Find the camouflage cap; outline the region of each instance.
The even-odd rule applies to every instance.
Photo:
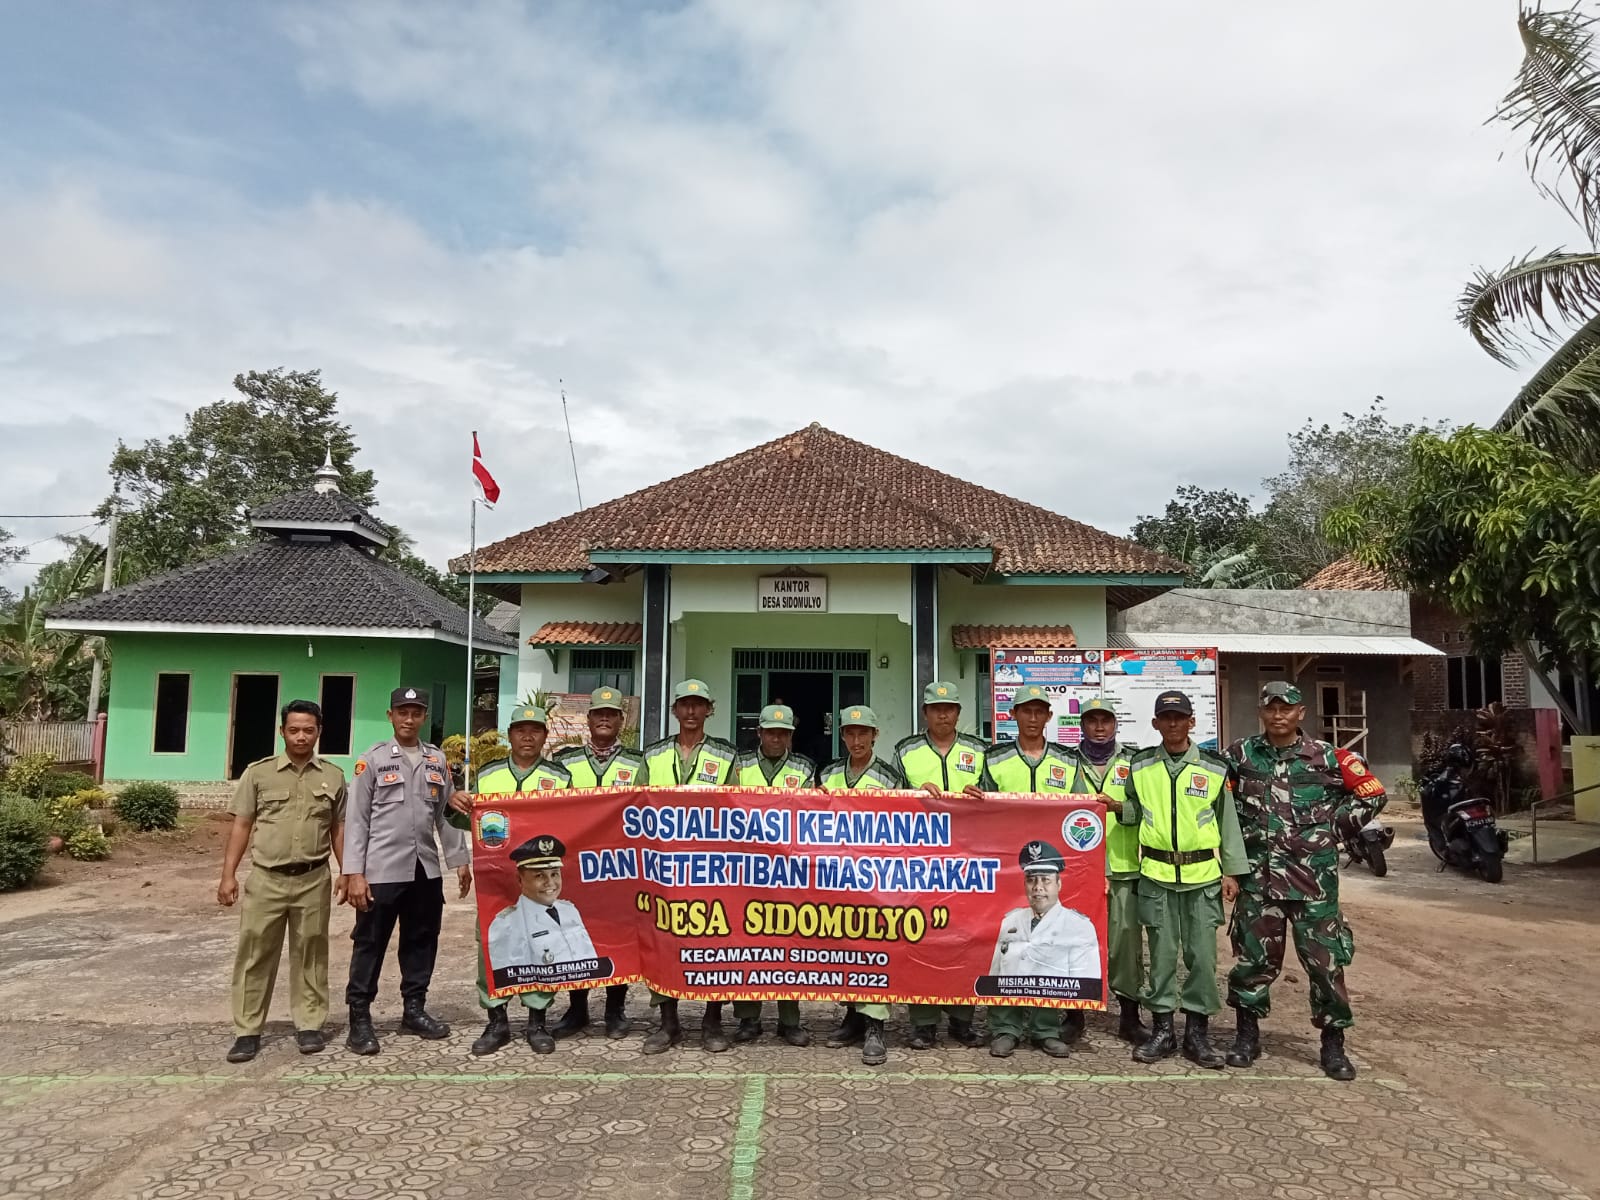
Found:
[[[781,705],[770,705],[763,708],[759,717],[759,728],[765,729],[772,728],[795,730],[794,713],[791,708]]]
[[[674,687],[672,697],[674,702],[687,698],[695,698],[702,699],[710,703],[715,703],[709,686],[702,680],[691,678],[680,682]]]
[[[925,687],[921,701],[925,705],[934,704],[954,704],[959,706],[960,702],[956,686],[949,681],[937,680],[930,683]]]
[[[879,724],[874,711],[869,707],[861,705],[847,707],[841,710],[839,716],[840,729],[850,726],[857,726],[871,728],[875,730],[879,729]]]
[[[625,698],[619,690],[609,687],[601,687],[596,689],[591,693],[589,711],[615,710],[622,712],[626,711]]]
[[[1263,685],[1260,694],[1260,706],[1264,707],[1276,700],[1291,706],[1300,705],[1303,701],[1302,693],[1297,684],[1290,681],[1278,680]]]
[[[548,717],[545,708],[535,705],[513,707],[508,713],[504,724],[507,731],[519,723],[534,723],[548,727]]]
[[[1011,706],[1013,710],[1024,704],[1038,702],[1051,705],[1051,697],[1045,688],[1037,684],[1029,684],[1018,689],[1012,697]]]
[[[1101,712],[1109,714],[1114,718],[1117,716],[1116,709],[1110,700],[1102,696],[1097,696],[1091,698],[1080,705],[1080,717],[1093,712]]]
[[[1033,841],[1026,844],[1019,854],[1019,862],[1024,875],[1040,873],[1059,874],[1064,871],[1065,861],[1061,851],[1050,843],[1042,841]]]

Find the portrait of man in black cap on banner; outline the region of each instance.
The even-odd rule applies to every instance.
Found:
[[[1028,905],[1008,912],[1002,922],[989,972],[994,976],[1017,975],[1099,979],[1101,972],[1100,944],[1094,923],[1089,917],[1060,903],[1061,877],[1066,865],[1061,850],[1047,842],[1037,840],[1028,842],[1019,853]]]
[[[543,834],[527,839],[508,855],[516,867],[521,895],[515,904],[498,912],[488,927],[488,966],[496,984],[532,982],[542,976],[531,973],[524,977],[503,978],[502,972],[515,967],[547,967],[600,959],[576,905],[562,898],[562,862],[567,848],[555,835]]]

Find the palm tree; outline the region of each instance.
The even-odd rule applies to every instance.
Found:
[[[1600,66],[1594,55],[1595,19],[1572,9],[1548,12],[1523,7],[1517,21],[1525,55],[1515,83],[1494,115],[1527,137],[1526,163],[1539,192],[1560,204],[1582,230],[1590,248],[1526,255],[1495,271],[1479,269],[1459,300],[1458,318],[1487,354],[1510,366],[1537,349],[1551,354],[1497,420],[1495,428],[1521,436],[1588,471],[1600,471],[1600,114]]]

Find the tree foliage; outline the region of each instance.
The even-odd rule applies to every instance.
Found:
[[[1540,193],[1558,202],[1581,228],[1590,248],[1525,254],[1494,270],[1479,268],[1458,301],[1458,319],[1483,349],[1499,362],[1514,366],[1531,353],[1549,353],[1549,357],[1503,412],[1495,426],[1562,456],[1589,471],[1600,470],[1600,255],[1595,248],[1600,238],[1600,67],[1594,54],[1594,19],[1573,8],[1551,11],[1525,7],[1517,19],[1524,56],[1518,75],[1495,115],[1527,139],[1527,167]]]
[[[1409,444],[1410,476],[1399,493],[1376,487],[1353,495],[1328,517],[1327,532],[1365,563],[1380,568],[1406,588],[1440,602],[1462,616],[1478,653],[1491,655],[1533,646],[1546,666],[1594,675],[1600,668],[1600,477],[1512,434],[1469,427],[1447,436],[1421,431]]]
[[[0,619],[0,707],[8,716],[30,720],[71,720],[83,718],[92,663],[87,635],[46,630],[44,620],[49,609],[99,586],[104,554],[97,546],[92,553],[80,548],[71,557],[42,569],[38,581],[11,604]]]
[[[118,552],[133,579],[147,577],[230,549],[249,538],[247,509],[286,492],[309,487],[331,446],[332,461],[341,472],[340,489],[363,506],[374,505],[374,473],[351,467],[356,448],[350,427],[336,418],[337,394],[321,385],[320,371],[289,371],[281,369],[237,375],[232,383],[239,398],[220,400],[190,413],[182,433],[131,447],[120,442],[111,462],[111,474],[132,506],[121,515]]]
[[[1131,531],[1134,540],[1189,564],[1191,587],[1293,587],[1343,555],[1341,547],[1322,530],[1325,516],[1357,492],[1377,489],[1391,494],[1404,488],[1411,469],[1406,447],[1421,429],[1442,430],[1443,424],[1428,426],[1391,422],[1386,415],[1379,396],[1362,414],[1344,413],[1340,423],[1308,421],[1288,438],[1287,468],[1261,481],[1268,499],[1259,511],[1250,499],[1228,489],[1203,489],[1193,484],[1180,485],[1162,517],[1142,516]]]

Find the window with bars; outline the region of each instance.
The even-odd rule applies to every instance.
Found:
[[[796,671],[863,672],[868,670],[869,653],[865,651],[775,650],[735,650],[734,655],[734,670],[739,671]]]
[[[1448,708],[1453,709],[1477,709],[1503,700],[1502,662],[1497,658],[1473,656],[1452,656],[1447,659],[1447,676]]]
[[[603,686],[615,688],[626,696],[634,696],[635,651],[628,649],[576,649],[570,650],[569,690],[574,693],[587,693]]]

